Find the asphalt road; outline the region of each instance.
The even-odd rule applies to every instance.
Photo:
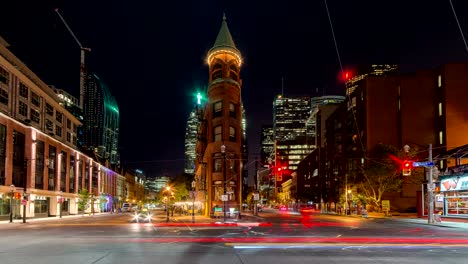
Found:
[[[27,223],[0,224],[0,264],[43,263],[64,263],[68,264],[107,263],[244,263],[375,263],[465,263],[468,256],[468,232],[464,229],[441,227],[413,224],[381,219],[363,219],[339,216],[315,215],[307,217],[274,211],[260,214],[272,225],[262,226],[227,226],[182,224],[175,226],[167,226],[156,223],[131,223],[131,214],[89,216],[39,221],[31,221]]]

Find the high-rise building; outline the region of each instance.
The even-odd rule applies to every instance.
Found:
[[[189,174],[193,174],[195,169],[195,165],[196,153],[195,151],[196,147],[198,130],[199,125],[198,108],[194,108],[190,113],[187,121],[187,125],[185,135],[185,163],[184,172]]]
[[[202,158],[196,160],[196,179],[199,179],[198,189],[202,188],[206,193],[206,215],[216,206],[221,207],[226,211],[240,209],[242,198],[242,163],[244,155],[243,124],[243,107],[241,99],[241,90],[240,67],[242,63],[242,57],[233,40],[226,21],[226,17],[223,17],[222,24],[214,45],[208,52],[207,61],[209,68],[209,84],[207,94],[208,101],[204,108],[197,146],[197,152]]]
[[[119,139],[119,126],[120,120],[118,104],[107,86],[96,74],[91,73],[87,75],[85,87],[85,102],[83,111],[84,113],[84,123],[82,133],[84,150],[91,151],[101,160],[105,160],[110,162],[110,164],[115,164],[119,163],[118,141]]]
[[[306,127],[306,123],[311,114],[311,102],[310,97],[305,96],[301,97],[285,97],[280,95],[273,101],[273,125],[275,145],[275,159],[276,165],[291,170],[295,170],[299,162],[312,151],[315,145],[309,144],[308,140],[313,140],[310,133],[308,135]]]
[[[316,138],[317,134],[320,134],[320,131],[317,131],[317,113],[320,107],[326,105],[336,105],[345,101],[345,97],[336,95],[326,95],[328,96],[312,97],[311,100],[311,114],[306,122],[306,129],[307,143],[314,146],[314,147],[318,147]]]
[[[261,144],[261,149],[260,158],[263,165],[269,164],[269,158],[271,162],[272,161],[274,160],[274,133],[273,126],[271,125],[263,125],[261,128],[261,136],[260,140]]]

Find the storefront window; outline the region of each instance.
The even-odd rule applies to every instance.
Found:
[[[41,214],[48,214],[48,207],[47,200],[35,200],[34,203],[34,211],[36,215]]]

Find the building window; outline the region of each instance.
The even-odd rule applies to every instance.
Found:
[[[5,68],[0,67],[0,82],[6,84],[8,84],[9,80],[9,72],[4,69]]]
[[[213,71],[216,70],[222,70],[222,65],[220,63],[216,63],[213,67]]]
[[[71,136],[70,132],[67,132],[66,134],[66,138],[67,142],[71,142]]]
[[[19,107],[18,111],[20,115],[27,117],[28,115],[28,108],[27,104],[21,101],[19,101]]]
[[[439,133],[439,144],[442,145],[443,143],[443,133],[441,130]]]
[[[239,71],[237,66],[233,64],[231,64],[229,68],[230,68],[230,75],[231,79],[234,79],[232,80],[238,81],[239,79],[238,73]]]
[[[217,126],[216,128],[215,126],[214,133],[214,141],[222,141],[222,126]]]
[[[56,126],[56,130],[55,134],[60,137],[62,136],[62,128],[60,126]]]
[[[222,78],[222,65],[220,63],[216,63],[213,67],[212,72],[212,80],[219,79],[217,78]]]
[[[1,88],[0,89],[0,103],[5,104],[3,105],[8,105],[8,92],[5,90]]]
[[[51,131],[53,131],[54,125],[52,121],[48,119],[47,118],[45,124],[46,130]]]
[[[55,191],[56,181],[56,172],[55,174],[56,168],[56,156],[57,158],[56,151],[56,147],[54,146],[49,145],[49,154],[48,161],[46,157],[46,163],[48,167],[48,190],[51,191]]]
[[[36,158],[35,156],[36,162],[35,183],[35,188],[38,189],[44,189],[44,168],[45,146],[43,141],[42,141],[37,140],[35,144],[36,144]]]
[[[39,111],[35,110],[36,109],[31,109],[30,114],[30,118],[32,121],[37,123],[38,125],[40,122],[40,115]]]
[[[46,114],[52,116],[53,116],[54,112],[54,110],[53,106],[49,105],[51,104],[46,103]]]
[[[229,141],[234,142],[236,141],[236,129],[234,127],[230,127],[229,130]]]
[[[234,103],[230,103],[229,108],[229,113],[230,117],[235,118],[236,118],[236,107]]]
[[[239,80],[239,78],[237,74],[238,73],[236,73],[232,71],[230,71],[230,76],[232,80],[237,81]]]
[[[439,116],[442,116],[442,103],[440,102],[438,106],[439,114]]]
[[[67,119],[67,128],[70,129],[71,129],[71,120],[69,119]]]
[[[223,159],[221,155],[221,153],[215,153],[213,156],[213,172],[221,172],[222,170],[222,165]]]
[[[213,116],[214,118],[218,117],[222,117],[222,101],[218,101],[220,102],[215,102],[213,105]]]
[[[57,111],[56,112],[56,121],[60,122],[61,124],[62,122],[62,117],[63,119],[62,113],[61,113]]]
[[[212,76],[212,80],[216,80],[217,79],[222,78],[222,72],[220,69],[219,71],[215,71]]]
[[[41,100],[40,96],[33,92],[31,94],[31,103],[36,106],[39,107],[41,106]]]
[[[25,98],[28,98],[29,90],[29,89],[25,84],[21,83],[20,84],[19,95]]]
[[[442,87],[442,79],[441,75],[438,75],[438,87]]]

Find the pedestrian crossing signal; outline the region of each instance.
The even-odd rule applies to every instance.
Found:
[[[19,199],[17,200],[21,199],[21,194],[19,192],[15,192],[14,195],[14,199]]]

